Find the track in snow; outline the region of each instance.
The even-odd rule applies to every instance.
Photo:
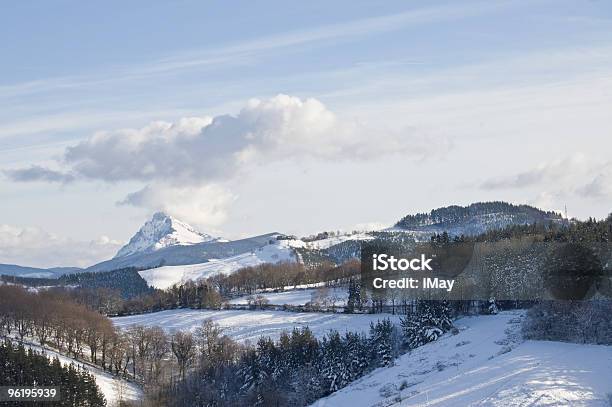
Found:
[[[211,319],[222,327],[226,329],[225,333],[234,339],[243,342],[247,341],[254,343],[262,336],[269,336],[275,339],[279,337],[282,331],[289,331],[296,327],[309,327],[318,338],[333,329],[343,333],[347,331],[368,332],[371,323],[386,318],[391,318],[396,324],[399,317],[386,314],[350,314],[328,313],[303,313],[278,311],[202,310],[180,309],[131,316],[112,318],[113,323],[117,326],[123,328],[133,325],[159,326],[169,332],[180,330],[193,330],[200,326],[204,320]]]
[[[318,407],[405,406],[523,406],[607,406],[606,393],[612,392],[612,347],[543,341],[531,341],[521,342],[519,332],[523,312],[505,312],[495,316],[483,316],[463,318],[455,322],[461,333],[454,336],[448,334],[436,342],[425,345],[397,359],[394,367],[378,369],[328,397],[320,400],[313,405]]]

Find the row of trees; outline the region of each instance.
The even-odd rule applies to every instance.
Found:
[[[83,305],[74,303],[56,292],[44,291],[37,293],[29,292],[18,286],[6,286],[0,286],[0,335],[10,335],[14,333],[21,341],[27,336],[36,338],[41,346],[49,344],[75,358],[83,358],[86,346],[89,351],[89,356],[95,364],[101,356],[101,364],[105,365],[110,359],[108,347],[115,333],[112,324],[109,319]]]
[[[219,275],[209,280],[225,298],[239,295],[252,294],[258,290],[325,282],[341,283],[360,272],[359,261],[351,261],[338,266],[328,264],[310,268],[300,263],[289,263],[267,264],[244,268],[228,276]]]
[[[160,377],[162,359],[169,351],[169,339],[160,327],[151,328],[133,327],[126,331],[118,330],[107,317],[71,300],[64,292],[44,291],[37,293],[29,292],[18,286],[0,286],[0,335],[7,337],[16,337],[22,342],[30,337],[43,347],[52,347],[74,359],[88,361],[114,374],[126,377],[130,376],[143,382],[151,380],[155,382]]]

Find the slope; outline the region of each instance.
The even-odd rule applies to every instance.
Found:
[[[273,240],[267,244],[237,255],[220,259],[210,258],[207,262],[187,265],[165,266],[144,270],[139,272],[140,276],[144,278],[150,286],[161,289],[169,288],[170,286],[190,280],[195,281],[202,278],[207,278],[217,274],[223,274],[228,275],[242,268],[255,266],[266,263],[291,262],[296,261],[293,250],[287,245],[286,241],[281,241]]]
[[[262,247],[276,240],[277,233],[272,233],[244,239],[232,241],[213,241],[198,243],[190,245],[179,245],[167,247],[151,252],[135,253],[121,257],[111,259],[94,265],[86,269],[86,271],[106,271],[115,269],[131,267],[146,268],[158,267],[168,265],[184,265],[202,263],[206,262],[210,259],[215,259],[226,258],[249,252]]]
[[[612,347],[540,341],[520,341],[519,329],[523,314],[519,312],[505,312],[495,316],[483,316],[464,318],[456,321],[461,333],[454,336],[448,335],[433,343],[421,347],[399,358],[394,367],[379,369],[326,398],[319,400],[315,406],[455,406],[525,406],[529,405],[564,406],[604,406],[606,394],[612,391]]]
[[[81,362],[66,356],[48,348],[43,349],[40,345],[25,341],[24,346],[38,352],[46,355],[50,359],[57,357],[63,365],[68,365],[73,363],[76,366],[86,370],[95,377],[96,383],[105,397],[108,406],[116,406],[120,400],[125,401],[137,401],[141,399],[143,395],[142,389],[134,383],[115,377],[99,368],[88,363]]]

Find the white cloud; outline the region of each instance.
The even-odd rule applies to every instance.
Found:
[[[481,184],[482,188],[487,190],[530,187],[535,185],[548,184],[554,181],[558,181],[562,179],[573,178],[577,176],[583,176],[589,168],[591,164],[585,155],[577,153],[569,157],[548,162],[543,163],[534,168],[509,176],[488,179]]]
[[[570,156],[542,163],[535,167],[509,176],[492,178],[480,184],[480,188],[486,190],[505,191],[512,190],[521,191],[528,196],[534,196],[529,203],[541,208],[564,213],[563,207],[565,203],[578,201],[584,204],[588,200],[604,202],[612,197],[612,163],[601,160],[596,160],[579,152]]]
[[[25,169],[7,170],[3,171],[8,177],[15,181],[22,182],[42,181],[52,183],[68,183],[74,181],[74,176],[70,174],[37,165],[33,165]]]
[[[564,216],[565,212],[564,208],[562,207],[562,203],[567,202],[567,195],[565,191],[542,191],[533,199],[529,201],[529,204],[541,209],[552,211],[556,212]]]
[[[62,160],[56,163],[61,171],[35,165],[28,168],[5,170],[5,174],[14,181],[70,182],[77,180],[100,180],[106,182],[139,181],[147,184],[143,189],[128,195],[121,203],[165,211],[201,225],[216,226],[225,221],[227,207],[235,198],[223,184],[273,162],[295,162],[301,160],[342,161],[365,161],[392,155],[418,159],[445,151],[449,147],[444,140],[414,134],[412,130],[393,131],[379,127],[369,127],[357,119],[341,118],[316,99],[302,99],[286,95],[279,95],[266,100],[251,99],[237,115],[225,115],[184,118],[174,123],[157,121],[141,128],[98,132],[89,138],[65,150]]]
[[[302,99],[285,95],[279,95],[267,100],[252,99],[236,116],[228,115],[185,118],[175,123],[156,121],[142,128],[98,132],[88,139],[66,149],[63,159],[64,173],[38,166],[4,171],[14,181],[57,181],[76,179],[96,179],[109,182],[135,180],[164,182],[182,185],[197,185],[231,178],[240,170],[252,164],[261,164],[272,161],[293,160],[306,158],[344,160],[366,160],[392,154],[401,154],[416,158],[448,148],[444,140],[436,140],[414,134],[408,130],[401,132],[375,127],[368,127],[360,121],[340,118],[317,99]]]
[[[116,241],[104,236],[92,241],[78,241],[57,235],[35,227],[21,227],[12,225],[2,224],[0,228],[0,263],[16,264],[37,267],[48,267],[71,266],[85,267],[112,257],[121,246],[122,242]],[[28,259],[27,264],[23,264],[24,259]]]
[[[609,199],[612,195],[612,166],[609,165],[604,168],[593,177],[590,182],[578,189],[578,193],[588,198],[597,199]]]
[[[210,234],[220,234],[215,228],[221,225],[227,218],[228,214],[227,209],[236,197],[229,191],[218,185],[208,185],[193,187],[176,187],[156,183],[130,194],[118,204],[147,208],[153,211],[162,211],[190,223],[204,228]]]

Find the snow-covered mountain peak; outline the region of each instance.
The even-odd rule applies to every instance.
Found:
[[[139,230],[130,240],[127,244],[120,249],[115,256],[115,258],[127,256],[135,253],[152,252],[166,247],[178,245],[188,245],[215,240],[216,238],[207,234],[198,231],[188,224],[162,212],[156,212]]]

